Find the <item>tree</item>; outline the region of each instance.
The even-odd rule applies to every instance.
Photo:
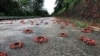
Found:
[[[77,6],[75,5],[81,0],[56,0],[57,7],[56,5],[55,9],[54,14],[58,14],[58,15],[64,12],[65,11],[71,10],[73,7],[73,6]]]
[[[46,13],[45,15],[49,14],[45,11],[43,9],[42,11],[43,1],[44,0],[0,0],[0,15],[13,16],[31,16],[29,15],[34,16],[42,16],[40,15],[44,16],[41,14]]]
[[[12,0],[0,0],[0,12],[4,13],[5,15],[19,15],[17,13],[19,9],[19,6],[17,2]],[[16,13],[17,14],[15,14],[15,13]]]

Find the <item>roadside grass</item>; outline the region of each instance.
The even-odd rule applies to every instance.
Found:
[[[68,17],[67,20],[68,18],[69,22],[73,23],[74,25],[78,27],[83,28],[90,26],[92,26],[92,25],[96,27],[99,27],[100,29],[100,23],[99,22],[95,22],[92,20],[88,21],[86,20],[82,20],[75,18]],[[62,19],[66,19],[66,17],[58,17],[56,18]]]
[[[84,28],[88,26],[88,23],[75,19],[70,19],[70,21],[74,23],[77,27]]]

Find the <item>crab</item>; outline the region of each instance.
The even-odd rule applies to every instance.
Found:
[[[67,37],[67,34],[65,33],[59,33],[59,36],[62,37]]]
[[[26,29],[22,31],[24,32],[23,33],[29,34],[34,32],[30,29]]]
[[[48,42],[48,38],[43,36],[37,36],[39,37],[34,37],[33,40],[34,42],[39,43]]]
[[[0,52],[0,56],[8,56],[6,52]]]
[[[22,48],[24,44],[22,43],[24,42],[14,42],[16,43],[11,43],[9,46],[11,49]]]

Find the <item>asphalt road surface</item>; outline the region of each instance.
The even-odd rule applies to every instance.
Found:
[[[25,21],[25,24],[20,23],[21,20],[15,20],[11,21],[14,23],[10,24],[6,24],[12,22],[10,21],[1,21],[0,24],[0,50],[1,52],[5,52],[9,55],[7,56],[100,56],[100,36],[95,35],[91,33],[83,33],[80,31],[81,30],[75,27],[72,27],[71,24],[67,25],[64,29],[60,29],[60,28],[63,24],[64,23],[57,24],[59,23],[55,23],[52,21],[57,19],[54,17],[47,17],[45,18],[41,18],[27,19],[23,20]],[[96,44],[95,46],[91,46],[86,44],[79,40],[79,37],[82,35],[84,35],[90,38],[92,38],[96,40]],[[31,39],[35,37],[36,36],[46,36],[48,39],[48,43],[44,43],[40,44],[36,43]],[[24,44],[24,46],[20,49],[10,49],[9,46],[10,43],[16,42],[18,41],[22,41]],[[29,29],[33,30],[33,33],[29,34],[27,34],[23,33],[24,28],[25,29]],[[63,32],[68,34],[68,36],[64,38],[60,37],[59,36],[58,34]],[[32,26],[30,22],[30,21],[34,21],[34,23]],[[48,22],[48,24],[44,24],[47,22]],[[40,25],[35,25],[38,24]]]

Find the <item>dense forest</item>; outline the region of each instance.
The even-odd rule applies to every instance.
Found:
[[[99,22],[100,24],[100,0],[56,0],[57,6],[56,5],[55,10],[53,14],[54,15],[64,17],[70,17],[74,19],[76,18],[80,20],[89,21]]]
[[[47,11],[42,9],[43,3],[45,1],[41,0],[0,0],[0,16],[48,16],[48,12]]]
[[[93,19],[94,18],[98,19],[96,18],[100,18],[100,0],[56,0],[55,4],[57,4],[57,5],[54,9],[54,11],[52,15],[55,16],[59,16],[74,17],[79,17],[87,19],[92,18]],[[0,0],[0,16],[48,16],[48,12],[42,8],[43,6],[43,4],[44,0]]]
[[[100,0],[56,0],[56,3],[58,3],[56,7],[55,8],[55,12],[52,14],[56,15],[60,15],[73,16],[71,15],[75,16],[79,16],[78,17],[80,16],[88,18],[91,17],[92,18],[96,18],[100,17]]]

